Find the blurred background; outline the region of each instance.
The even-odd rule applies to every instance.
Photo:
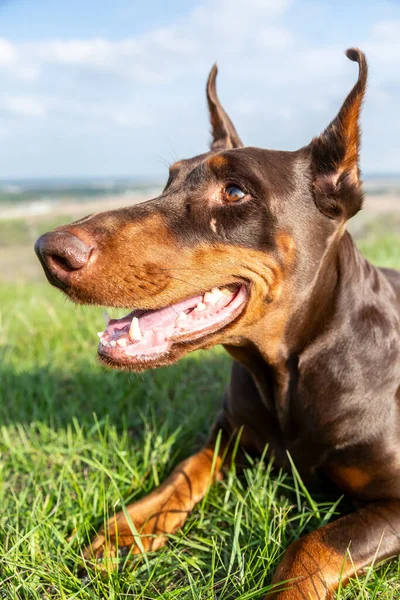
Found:
[[[204,91],[207,74],[214,61],[219,61],[219,94],[245,143],[270,148],[295,149],[307,143],[330,122],[357,77],[357,69],[342,53],[347,47],[357,45],[366,52],[370,66],[370,81],[363,114],[363,142],[361,160],[367,196],[366,209],[351,226],[362,243],[384,233],[394,243],[399,232],[400,184],[400,3],[371,1],[235,0],[179,0],[142,2],[102,0],[0,0],[0,278],[9,281],[45,280],[32,252],[32,242],[43,231],[93,211],[130,204],[156,195],[165,181],[169,162],[205,151],[210,136]],[[378,257],[386,260],[384,239]]]

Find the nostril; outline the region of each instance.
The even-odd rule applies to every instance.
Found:
[[[68,272],[72,271],[77,270],[77,268],[72,267],[71,265],[65,257],[54,255],[49,255],[48,258],[52,262],[55,267]],[[82,267],[78,267],[78,269],[81,268]]]

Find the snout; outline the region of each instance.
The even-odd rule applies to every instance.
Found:
[[[50,283],[55,286],[64,289],[69,283],[71,279],[71,275],[75,274],[87,265],[94,252],[94,245],[89,245],[76,236],[70,233],[62,231],[54,231],[43,235],[39,237],[35,244],[35,251],[44,269],[46,275]]]

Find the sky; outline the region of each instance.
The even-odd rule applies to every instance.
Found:
[[[210,139],[205,97],[205,82],[213,62],[218,61],[218,92],[245,145],[294,151],[304,145],[325,128],[337,112],[357,77],[357,65],[345,58],[344,49],[356,45],[366,52],[370,67],[370,80],[362,117],[363,139],[360,164],[365,174],[400,173],[400,0],[384,1],[358,0],[72,0],[0,0],[0,178],[129,176],[165,179],[169,163],[206,151]]]

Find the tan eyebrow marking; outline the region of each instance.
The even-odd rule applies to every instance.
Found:
[[[181,160],[172,164],[169,168],[170,171],[174,171],[181,167],[183,163],[183,161]]]
[[[227,167],[229,163],[228,158],[223,155],[219,154],[211,157],[207,160],[207,163],[210,168],[214,170],[218,171],[225,167]]]

